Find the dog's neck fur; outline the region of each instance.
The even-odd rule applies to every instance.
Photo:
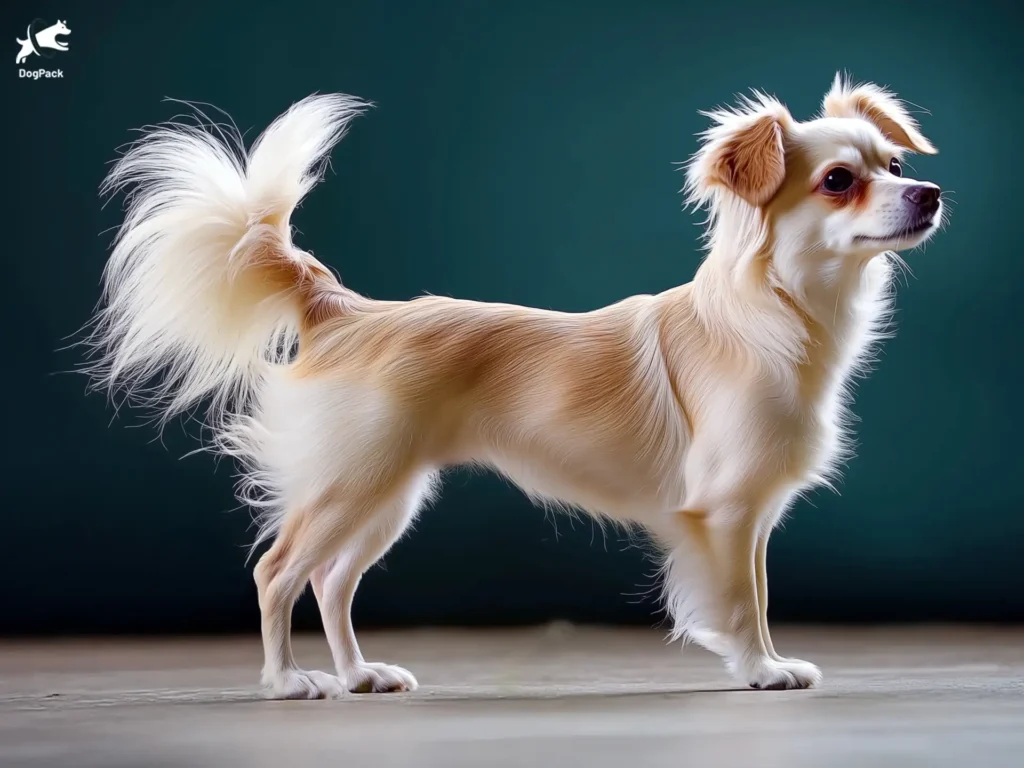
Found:
[[[775,265],[779,247],[785,247],[775,239],[770,221],[759,211],[726,191],[713,202],[709,223],[707,256],[695,275],[692,294],[696,316],[730,351],[750,357],[759,372],[786,379],[796,377],[803,395],[825,396],[840,388],[869,351],[889,313],[888,288],[890,281],[889,261],[885,255],[867,254],[859,261],[839,256],[825,249],[805,255],[804,263],[815,265],[785,279]]]

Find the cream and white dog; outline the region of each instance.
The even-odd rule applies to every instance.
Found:
[[[707,116],[713,121],[688,169],[688,200],[710,211],[706,257],[690,284],[579,314],[429,296],[405,302],[371,300],[346,287],[321,263],[293,243],[289,216],[319,178],[329,152],[366,104],[346,95],[309,96],[275,121],[247,153],[213,130],[176,124],[148,129],[111,170],[104,191],[129,190],[127,214],[105,272],[105,305],[94,320],[92,374],[100,385],[157,406],[163,419],[205,403],[218,448],[245,468],[241,496],[262,511],[260,539],[274,542],[255,568],[265,654],[263,682],[273,698],[305,698],[414,689],[415,677],[400,667],[363,660],[349,615],[360,576],[397,540],[436,489],[441,469],[462,463],[488,466],[508,477],[533,498],[586,510],[600,518],[644,527],[665,550],[665,593],[676,637],[686,637],[720,654],[739,681],[763,689],[812,687],[822,677],[816,665],[778,655],[768,634],[766,567],[768,535],[796,494],[829,479],[844,455],[844,403],[850,378],[881,331],[889,308],[893,251],[920,245],[942,223],[939,187],[903,176],[903,154],[936,152],[901,103],[884,89],[836,79],[817,119],[798,122],[779,101],[761,94]],[[290,648],[291,607],[308,581],[313,583],[337,674],[300,670]]]

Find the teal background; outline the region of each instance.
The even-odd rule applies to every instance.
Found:
[[[334,154],[333,172],[298,213],[299,241],[341,272],[347,284],[376,298],[403,299],[425,292],[578,311],[688,281],[698,263],[699,217],[680,211],[678,162],[690,156],[705,121],[696,113],[753,86],[778,94],[799,119],[813,114],[837,69],[891,86],[903,97],[930,110],[921,121],[942,154],[914,161],[919,176],[940,183],[955,199],[950,226],[923,251],[906,255],[914,274],[899,287],[898,336],[886,343],[876,372],[857,388],[859,449],[838,495],[820,491],[799,505],[771,545],[772,616],[800,620],[1020,620],[1024,614],[1020,289],[1024,270],[1020,237],[1021,13],[1013,3],[857,2],[431,2],[74,2],[8,3],[2,12],[5,196],[3,510],[0,550],[0,632],[250,630],[258,626],[254,588],[244,563],[249,517],[231,498],[232,469],[203,455],[177,460],[195,444],[177,424],[158,441],[153,430],[84,391],[84,380],[69,374],[79,355],[57,349],[90,315],[120,202],[103,207],[95,192],[117,147],[133,137],[129,129],[170,118],[180,111],[165,96],[213,103],[227,111],[251,138],[288,105],[313,91],[346,91],[377,102]],[[447,483],[442,500],[365,580],[356,604],[359,624],[511,623],[551,620],[658,622],[651,564],[617,535],[533,509],[519,493],[494,477],[456,473]],[[65,71],[61,81],[18,80],[14,40],[36,16],[51,22],[59,15],[71,27],[70,50],[42,63]],[[315,608],[307,596],[299,608],[299,626],[315,626]]]

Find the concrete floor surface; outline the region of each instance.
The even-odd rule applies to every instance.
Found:
[[[416,673],[422,687],[416,693],[349,697],[340,701],[274,702],[262,700],[257,685],[261,656],[258,638],[20,642],[0,643],[0,766],[100,768],[237,766],[295,768],[302,766],[477,768],[523,766],[612,767],[681,766],[785,768],[956,766],[991,768],[1024,766],[1024,631],[986,628],[844,629],[781,629],[772,634],[781,653],[813,661],[823,668],[826,682],[818,690],[781,692],[736,690],[715,656],[693,647],[668,646],[659,631],[554,626],[534,630],[368,632],[360,636],[367,659],[401,664]],[[304,667],[330,669],[330,657],[322,637],[297,637],[296,656]]]

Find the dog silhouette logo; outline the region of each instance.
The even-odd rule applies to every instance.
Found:
[[[69,35],[71,31],[64,21],[59,20],[50,26],[45,26],[45,22],[40,19],[36,19],[26,29],[26,39],[16,38],[16,42],[22,47],[16,58],[16,64],[21,64],[34,54],[46,58],[52,58],[55,51],[68,51],[68,43],[57,39],[60,37]]]

